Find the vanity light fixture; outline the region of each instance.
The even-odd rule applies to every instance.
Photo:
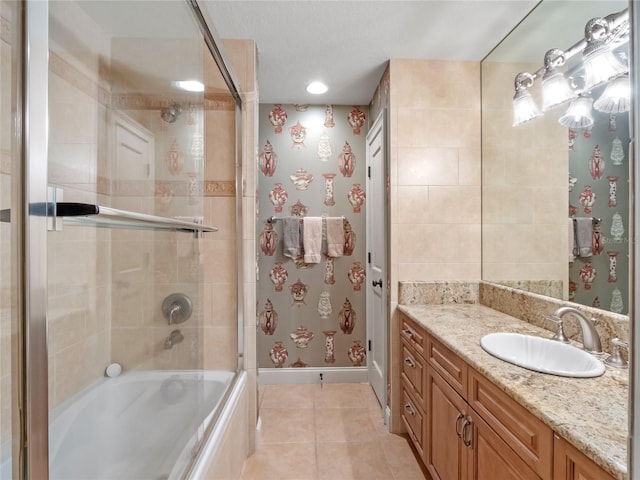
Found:
[[[629,75],[625,74],[613,80],[606,88],[599,98],[594,102],[593,107],[597,110],[604,113],[613,114],[626,112],[630,110],[630,86]]]
[[[586,128],[594,124],[594,119],[591,112],[592,110],[593,99],[589,96],[581,96],[571,102],[565,114],[558,120],[560,124],[568,128],[574,129],[581,128]]]
[[[561,105],[577,97],[577,92],[572,88],[567,79],[559,69],[565,62],[564,52],[559,49],[551,49],[545,55],[544,64],[545,62],[545,71],[542,80],[542,89],[543,103],[542,110],[545,111]]]
[[[623,74],[628,72],[628,67],[618,60],[604,40],[610,34],[611,28],[609,22],[603,18],[594,18],[589,21],[585,27],[585,37],[587,44],[583,52],[583,60],[585,75],[585,90],[591,90]],[[599,35],[598,39],[595,35]]]
[[[528,89],[534,82],[534,78],[530,73],[523,72],[516,75],[515,84],[516,92],[513,99],[513,111],[514,115],[513,120],[513,126],[520,125],[529,121],[542,115],[542,113],[537,106]]]
[[[604,112],[617,113],[629,108],[628,66],[613,53],[613,49],[629,40],[630,33],[629,12],[625,10],[600,18],[593,18],[586,24],[584,37],[579,41],[564,51],[556,48],[547,51],[544,58],[544,66],[532,73],[520,72],[515,77],[515,94],[513,99],[514,117],[513,126],[520,125],[542,115],[532,98],[530,91],[536,79],[541,78],[543,106],[542,110],[546,111],[572,100],[566,114],[561,117],[560,123],[571,128],[583,128],[593,124],[592,107]],[[561,71],[567,60],[582,52],[582,62],[572,67],[566,74]],[[610,82],[610,86],[594,104],[590,94],[593,89]],[[579,89],[567,80],[575,77],[578,72],[584,79],[584,85]]]
[[[308,92],[312,94],[323,94],[327,92],[328,91],[328,87],[323,83],[319,81],[315,81],[306,86],[307,93]]]

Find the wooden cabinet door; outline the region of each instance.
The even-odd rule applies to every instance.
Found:
[[[462,431],[462,427],[470,409],[460,395],[445,381],[437,374],[427,367],[427,387],[425,413],[427,420],[424,456],[426,467],[434,480],[467,480],[467,461],[469,448],[464,444],[458,433]]]
[[[494,431],[478,414],[471,410],[472,426],[473,432],[471,436],[472,440],[470,466],[470,480],[496,480],[500,479],[519,480],[539,480],[538,476]]]
[[[613,480],[615,479],[591,460],[562,438],[555,434],[554,437],[554,480]]]

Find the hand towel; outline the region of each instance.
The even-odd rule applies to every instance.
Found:
[[[326,217],[327,247],[327,255],[331,257],[340,257],[343,255],[344,243],[344,230],[342,217]]]
[[[575,241],[575,230],[573,218],[569,218],[568,221],[568,262],[570,263],[575,260],[575,250],[576,246]]]
[[[283,255],[294,260],[302,254],[302,235],[301,233],[302,225],[299,217],[288,217],[283,219]]]
[[[304,217],[303,226],[303,235],[304,257],[305,263],[321,263],[322,230],[322,217]]]
[[[584,257],[588,257],[592,256],[592,239],[593,223],[591,217],[579,217],[574,219],[575,231],[575,240],[576,246],[575,251],[577,252],[576,256]]]

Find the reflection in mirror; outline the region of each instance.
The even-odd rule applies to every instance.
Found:
[[[489,281],[622,314],[628,314],[629,296],[629,112],[628,48],[629,28],[626,1],[554,1],[544,0],[482,61],[482,150],[483,280]],[[601,78],[605,69],[611,73]]]

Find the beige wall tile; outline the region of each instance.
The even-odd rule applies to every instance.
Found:
[[[418,148],[410,148],[398,147],[398,185],[457,185],[459,176],[458,159],[458,150],[454,148],[430,148],[426,147]]]
[[[395,197],[397,205],[397,223],[402,224],[423,224],[430,223],[429,206],[429,195],[430,187],[426,186],[401,186],[394,188],[397,193]]]

